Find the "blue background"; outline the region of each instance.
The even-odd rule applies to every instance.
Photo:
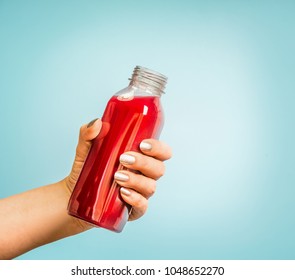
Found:
[[[166,94],[162,99],[166,114],[166,122],[161,138],[173,147],[174,158],[167,162],[167,174],[159,181],[156,195],[151,199],[148,213],[140,220],[127,225],[123,233],[117,234],[101,229],[97,229],[47,245],[23,255],[18,259],[294,259],[295,255],[295,199],[294,98],[295,1],[77,1],[2,1],[0,3],[0,69],[1,182],[0,196],[4,197],[62,179],[69,173],[73,159],[80,125],[101,116],[109,96],[125,87],[135,65],[141,65],[163,73],[169,77]]]

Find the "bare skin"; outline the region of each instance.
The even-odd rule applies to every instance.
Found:
[[[67,177],[56,183],[29,190],[23,193],[17,194],[0,200],[0,215],[1,219],[0,232],[0,259],[11,259],[35,248],[66,237],[80,233],[91,228],[91,226],[85,222],[68,215],[67,212],[67,205],[72,191],[78,178],[87,155],[93,140],[99,133],[102,125],[99,119],[81,127],[75,158],[71,172]],[[169,146],[162,142],[154,139],[146,139],[141,147],[142,154],[130,151],[125,153],[120,159],[122,164],[130,169],[140,171],[140,174],[125,170],[115,174],[115,179],[121,187],[120,191],[123,199],[132,206],[132,210],[129,220],[131,221],[140,218],[146,211],[148,207],[148,198],[154,194],[156,189],[156,180],[163,176],[165,171],[164,161],[171,157],[171,150]],[[125,161],[131,156],[132,162],[131,164]]]

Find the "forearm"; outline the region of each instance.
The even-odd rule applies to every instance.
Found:
[[[66,186],[65,180],[57,183],[30,190],[26,192],[19,194],[0,200],[0,216],[1,220],[0,233],[0,259],[11,259],[32,249],[68,236],[76,234],[85,230],[85,225],[67,214],[67,205],[70,193]]]

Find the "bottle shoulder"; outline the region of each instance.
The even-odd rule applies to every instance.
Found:
[[[115,95],[121,97],[122,99],[126,98],[125,99],[131,98],[136,96],[141,97],[139,96],[146,97],[151,97],[155,96],[158,97],[162,96],[160,95],[156,92],[154,92],[150,90],[147,88],[142,87],[138,87],[131,85],[129,85],[129,86],[117,92]]]

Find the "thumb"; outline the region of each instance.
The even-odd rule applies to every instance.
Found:
[[[66,177],[66,183],[67,187],[70,191],[70,193],[73,189],[77,181],[82,168],[92,144],[92,140],[100,133],[102,125],[102,123],[100,119],[96,119],[87,124],[83,125],[80,129],[79,139],[78,144],[76,150],[76,154],[72,168],[71,172],[70,172],[69,176]]]
[[[84,124],[80,129],[79,139],[78,144],[76,150],[76,156],[80,161],[84,161],[92,144],[91,141],[92,140],[97,137],[97,136],[100,132],[102,127],[102,123],[100,119],[95,119],[88,124]]]
[[[100,119],[96,118],[87,124],[83,125],[80,129],[80,134],[79,139],[83,140],[84,141],[90,141],[94,139],[99,133],[101,129],[102,125],[102,123]]]

